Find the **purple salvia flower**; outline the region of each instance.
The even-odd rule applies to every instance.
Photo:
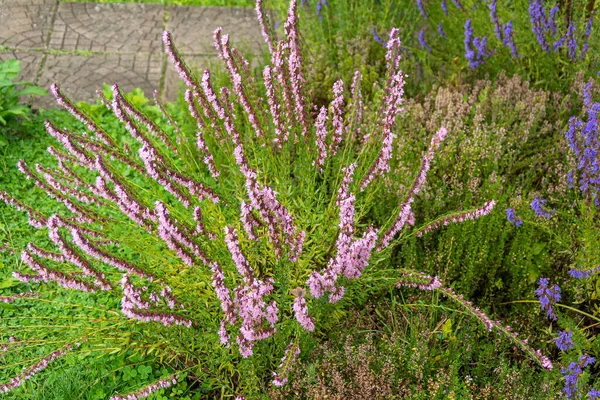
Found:
[[[590,38],[593,22],[593,17],[590,17],[590,18],[587,23],[586,30],[584,37],[584,43],[581,50],[580,56],[580,60],[584,60],[589,46],[589,36]]]
[[[592,388],[587,394],[589,400],[600,400],[600,391],[596,389]]]
[[[438,34],[443,38],[447,38],[447,36],[443,28],[442,23],[439,23],[438,26]]]
[[[321,22],[322,20],[322,10],[324,6],[328,6],[328,4],[327,0],[320,0],[317,2],[316,9],[316,14],[318,17]]]
[[[444,14],[444,15],[448,15],[448,13],[447,0],[442,0],[441,2],[441,6],[443,10]]]
[[[543,206],[546,202],[546,200],[541,200],[538,195],[531,203],[531,208],[535,213],[536,215],[547,219],[551,217],[552,213],[543,210]]]
[[[431,52],[431,49],[427,44],[425,40],[425,29],[423,28],[419,33],[418,39],[421,46],[424,49],[428,52]]]
[[[373,27],[371,31],[373,38],[375,41],[381,44],[385,47],[387,47],[387,42],[382,39],[377,33],[375,27]]]
[[[546,312],[548,317],[552,320],[557,320],[557,317],[552,306],[556,303],[561,300],[561,292],[560,287],[556,284],[548,288],[549,278],[540,278],[538,287],[535,292],[539,299],[542,310]]]
[[[461,3],[460,4],[460,0],[452,0],[457,9],[462,11],[463,9],[463,7]]]
[[[570,21],[568,27],[566,35],[566,37],[568,52],[569,57],[574,61],[577,61],[576,53],[577,49],[577,42],[575,37],[576,31],[575,25],[573,21]]]
[[[494,30],[495,34],[498,39],[498,40],[503,41],[503,33],[497,12],[497,0],[491,0],[490,5],[489,3],[488,7],[490,11],[490,16],[494,25]]]
[[[558,337],[554,338],[557,346],[561,351],[565,352],[569,350],[574,347],[574,343],[572,339],[572,332],[570,331],[559,331],[558,333]]]
[[[514,225],[518,227],[524,224],[522,220],[521,217],[517,216],[514,209],[509,207],[506,211],[506,215],[509,222],[513,223]]]
[[[292,370],[299,354],[300,354],[300,350],[297,344],[292,341],[288,345],[282,358],[277,372],[273,372],[273,385],[280,387],[284,386],[288,379],[289,372]]]
[[[556,16],[559,10],[559,5],[558,3],[550,10],[548,19],[545,27],[546,31],[550,32],[555,38],[558,33],[556,22]]]
[[[532,26],[532,30],[536,37],[543,50],[549,53],[550,49],[545,37],[545,34],[548,24],[546,13],[541,0],[530,0],[529,7],[530,21]]]
[[[578,362],[571,362],[567,368],[561,369],[561,374],[565,375],[565,385],[563,391],[567,399],[572,399],[576,397],[577,391],[577,387],[579,376],[583,373],[583,369],[592,364],[595,363],[595,359],[584,353],[580,358]]]
[[[513,58],[520,58],[514,39],[514,33],[513,29],[512,20],[511,20],[503,26],[503,44],[510,49],[511,54]]]
[[[428,16],[426,12],[425,11],[423,4],[423,0],[416,0],[417,5],[420,12],[422,16],[426,19],[428,19]]]
[[[469,19],[465,24],[465,35],[464,40],[465,52],[465,56],[471,68],[476,68],[483,64],[490,55],[486,48],[487,40],[486,36],[480,37],[474,36],[471,19]]]

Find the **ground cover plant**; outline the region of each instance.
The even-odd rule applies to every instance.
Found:
[[[264,69],[264,100],[240,53],[231,47],[227,36],[216,30],[215,43],[230,75],[231,87],[214,90],[208,70],[197,80],[181,60],[168,33],[162,37],[168,54],[188,88],[185,98],[190,112],[180,124],[172,120],[164,129],[137,109],[115,84],[103,101],[125,128],[105,130],[61,94],[57,85],[51,88],[58,101],[88,129],[85,135],[46,121],[46,129],[62,146],[48,149],[56,160],[56,169],[19,162],[19,169],[42,190],[65,206],[52,216],[22,203],[7,193],[2,199],[28,214],[30,224],[49,236],[27,246],[20,256],[24,264],[14,275],[22,284],[11,287],[35,288],[42,282],[91,293],[90,298],[107,307],[96,309],[106,323],[106,335],[82,335],[80,326],[63,346],[44,357],[1,387],[7,392],[17,388],[51,362],[77,351],[92,351],[108,344],[144,348],[143,355],[154,355],[174,371],[156,383],[134,392],[131,397],[144,397],[185,377],[202,384],[200,394],[243,393],[255,397],[270,385],[283,386],[301,349],[314,340],[311,331],[327,333],[346,314],[348,304],[363,305],[370,295],[399,285],[439,291],[491,330],[497,330],[543,368],[552,369],[550,360],[513,335],[512,330],[491,319],[432,276],[387,264],[391,249],[396,247],[396,233],[416,223],[412,209],[416,194],[422,191],[436,151],[449,133],[443,126],[437,129],[414,172],[412,186],[396,199],[398,206],[393,215],[382,218],[377,193],[387,187],[381,176],[389,172],[394,139],[393,125],[403,103],[404,74],[398,69],[400,44],[394,29],[387,45],[387,82],[377,102],[363,108],[359,72],[346,88],[341,80],[334,85],[335,100],[319,110],[314,124],[309,120],[297,28],[296,3],[292,2],[285,26],[285,40],[273,42],[264,21],[262,27],[274,61]],[[491,199],[474,208],[448,214],[412,230],[413,234],[426,234],[445,225],[472,220],[491,213],[495,203]],[[23,291],[4,297],[9,304],[40,300],[32,292]],[[9,338],[7,349],[17,348],[27,339]],[[123,344],[127,332],[137,339]],[[123,316],[110,310],[119,305]]]
[[[599,260],[595,201],[598,92],[588,65],[570,60],[565,52],[565,78],[546,85],[530,75],[531,65],[505,64],[509,76],[487,59],[474,69],[459,48],[460,74],[436,81],[418,65],[439,62],[418,46],[418,31],[403,44],[402,59],[389,57],[413,72],[390,80],[388,47],[376,41],[371,33],[346,37],[333,45],[340,56],[323,62],[328,74],[319,74],[316,61],[325,54],[311,24],[339,23],[358,9],[320,2],[321,20],[313,3],[299,6],[305,47],[295,54],[287,22],[275,31],[267,22],[264,29],[283,38],[268,69],[246,70],[244,60],[233,48],[225,64],[233,79],[188,71],[173,48],[172,55],[190,90],[178,104],[152,108],[140,93],[121,94],[116,87],[104,92],[106,105],[80,105],[81,115],[89,116],[115,146],[104,145],[85,125],[59,112],[43,112],[34,122],[8,126],[11,130],[30,129],[41,139],[40,121],[47,118],[63,140],[61,163],[42,149],[60,144],[48,137],[36,148],[12,133],[5,147],[3,185],[12,197],[32,206],[48,223],[39,231],[22,227],[29,218],[4,208],[4,233],[14,238],[3,253],[3,273],[32,274],[26,263],[16,261],[25,247],[38,264],[61,272],[74,283],[93,285],[82,265],[97,269],[114,288],[92,294],[8,278],[1,282],[3,323],[16,333],[3,336],[2,382],[8,382],[45,356],[53,364],[5,395],[9,398],[66,398],[72,393],[94,399],[136,392],[137,398],[157,388],[157,396],[188,397],[373,398],[379,393],[389,398],[595,398],[598,311],[596,270]],[[78,235],[109,255],[153,274],[153,281],[123,280],[115,269],[97,262],[77,242],[77,215],[57,206],[10,169],[24,149],[35,149],[24,165],[45,185],[60,184],[59,198],[110,221],[84,224],[91,234]],[[381,238],[407,205],[404,228],[386,250],[373,249],[364,271],[336,267],[348,261],[337,252],[347,239],[356,250],[377,226]],[[128,195],[129,202],[114,197],[97,207],[78,200],[83,194],[93,199],[98,189],[98,153],[117,185],[108,183],[107,189]],[[268,220],[253,207],[251,193],[268,196],[273,189],[276,209],[293,217],[293,225],[282,224],[273,210],[274,230],[292,235],[270,235]],[[495,210],[475,223],[453,224],[420,236],[433,224],[466,216],[453,210],[476,210],[493,198]],[[241,326],[229,322],[247,317],[238,307],[257,281],[266,300],[257,299],[259,319]],[[529,342],[525,348],[510,333],[450,290],[449,286],[494,315],[501,315]],[[216,189],[220,202],[197,201],[181,176]],[[385,115],[394,89],[403,109],[390,130]],[[405,8],[401,27],[425,20],[415,3]],[[175,322],[194,321],[191,328],[138,322],[135,318],[162,318]],[[277,76],[295,71],[305,72],[304,83],[295,87]],[[48,261],[30,243],[72,258]],[[149,231],[126,218],[138,204]],[[307,233],[297,262],[290,260],[299,232]],[[326,46],[337,40],[344,25],[331,24]],[[473,25],[494,28],[486,8]],[[64,385],[64,373],[75,372],[84,385]],[[269,338],[252,341],[252,356],[244,342],[257,331]],[[165,390],[155,384],[175,375],[179,383]],[[431,139],[443,136],[442,125],[448,133],[435,152],[430,152]],[[543,49],[531,31],[531,58]],[[539,58],[539,70],[551,70],[553,59]],[[184,309],[172,312],[168,295],[182,302]],[[298,55],[311,60],[308,68],[295,69]],[[372,168],[383,172],[361,191]],[[220,346],[223,321],[231,347]],[[545,362],[549,355],[555,368],[547,372],[535,360]],[[204,236],[199,231],[195,206],[201,207]],[[304,94],[305,123],[295,105]],[[217,261],[224,276],[206,266],[204,261]],[[86,155],[94,160],[91,169],[78,167]],[[270,331],[273,306],[277,306],[276,332]],[[131,306],[128,302],[148,303],[153,310]],[[90,373],[81,374],[77,363],[90,365]],[[380,161],[385,149],[391,149],[389,163]],[[425,186],[414,185],[427,169]],[[387,28],[375,30],[387,42]],[[386,7],[363,3],[379,13]],[[502,335],[486,335],[488,326]],[[405,88],[416,96],[397,95]],[[356,163],[351,183],[348,167]],[[232,254],[242,263],[240,275]],[[151,170],[163,181],[154,184]],[[265,291],[273,277],[271,297]],[[77,174],[78,182],[60,167]],[[264,136],[257,139],[257,125]]]

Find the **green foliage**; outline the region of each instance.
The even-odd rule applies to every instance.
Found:
[[[34,86],[29,82],[24,82],[16,81],[21,70],[20,61],[13,59],[9,59],[5,61],[0,61],[0,125],[6,125],[8,122],[17,117],[26,117],[29,112],[29,107],[20,103],[21,97],[29,95],[47,95],[46,91],[41,88]],[[0,137],[0,146],[6,143]],[[25,86],[25,88],[19,89],[19,86]]]

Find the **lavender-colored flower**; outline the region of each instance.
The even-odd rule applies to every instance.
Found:
[[[472,24],[470,18],[465,24],[465,35],[464,40],[465,52],[465,56],[471,68],[476,68],[483,64],[487,58],[491,55],[486,48],[487,42],[487,37],[478,37],[474,36]]]
[[[322,21],[322,10],[324,6],[328,6],[328,4],[327,0],[320,0],[317,2],[316,9],[316,13],[320,21]]]
[[[574,343],[572,339],[572,332],[570,331],[559,331],[558,333],[558,337],[554,338],[557,346],[560,350],[565,352],[569,350],[574,347]]]
[[[557,320],[557,317],[552,306],[556,303],[561,300],[561,291],[559,286],[555,284],[548,288],[549,278],[540,278],[538,287],[535,292],[539,299],[542,310],[546,312],[548,317],[552,320]]]
[[[427,52],[431,52],[431,49],[427,44],[425,40],[425,29],[423,28],[420,32],[418,38],[420,44],[422,48],[426,50]]]
[[[576,33],[576,30],[575,25],[573,21],[570,21],[567,30],[566,37],[568,52],[569,57],[574,61],[577,61],[576,53],[577,49],[577,41],[575,37]]]
[[[593,388],[589,391],[588,391],[587,395],[589,399],[590,400],[600,400],[600,391],[596,389]]]
[[[520,56],[517,50],[516,45],[514,39],[514,33],[513,29],[512,20],[511,20],[503,26],[503,44],[510,49],[511,54],[513,58],[519,58]]]
[[[508,208],[506,211],[506,215],[508,220],[516,226],[518,227],[524,224],[520,217],[516,215],[515,210],[512,208]]]
[[[565,375],[565,385],[563,389],[567,399],[572,399],[576,397],[577,391],[577,385],[579,376],[583,373],[583,369],[590,365],[595,364],[595,358],[585,354],[580,357],[579,362],[571,362],[567,368],[561,369],[561,374]]]
[[[547,219],[551,217],[552,213],[549,212],[544,210],[543,206],[546,202],[546,200],[540,199],[538,195],[531,203],[531,208],[535,213],[536,215]]]
[[[416,0],[417,5],[420,12],[422,16],[426,19],[428,18],[428,16],[424,8],[423,4],[423,0]]]
[[[448,13],[447,0],[442,0],[441,2],[441,6],[445,15],[448,15]]]
[[[387,42],[382,39],[377,33],[375,27],[373,27],[371,31],[373,37],[375,41],[381,44],[385,47],[387,47]]]
[[[438,26],[437,31],[438,29],[438,34],[443,38],[447,38],[447,36],[443,28],[442,23],[439,23]]]
[[[461,0],[452,0],[457,9],[462,11],[463,9],[463,7],[460,1]]]
[[[494,25],[494,30],[495,34],[498,39],[498,40],[503,41],[503,33],[497,12],[497,0],[491,0],[490,5],[489,3],[488,7],[490,11],[490,16]]]
[[[580,60],[584,60],[589,46],[589,38],[591,34],[591,31],[593,23],[593,17],[590,17],[590,18],[587,23],[586,30],[584,37],[584,43],[581,50],[580,56]]]
[[[545,35],[546,29],[548,25],[548,19],[543,5],[541,0],[530,0],[529,7],[530,21],[532,26],[532,30],[536,37],[543,50],[549,53],[550,51],[549,46],[546,40]]]

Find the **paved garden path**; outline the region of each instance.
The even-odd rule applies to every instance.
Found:
[[[20,59],[23,70],[20,80],[30,81],[46,89],[54,82],[58,83],[62,90],[75,101],[96,101],[95,91],[102,88],[102,84],[118,82],[123,90],[128,91],[137,87],[142,88],[148,98],[156,88],[165,99],[175,100],[181,83],[162,49],[161,33],[165,30],[171,31],[176,45],[189,65],[195,68],[204,69],[217,60],[212,43],[212,33],[216,27],[221,26],[238,48],[253,51],[261,49],[262,43],[254,9],[219,7],[184,7],[155,4],[83,3],[58,2],[54,0],[0,0],[0,60],[15,58]],[[52,95],[34,100],[34,107],[55,107]]]

